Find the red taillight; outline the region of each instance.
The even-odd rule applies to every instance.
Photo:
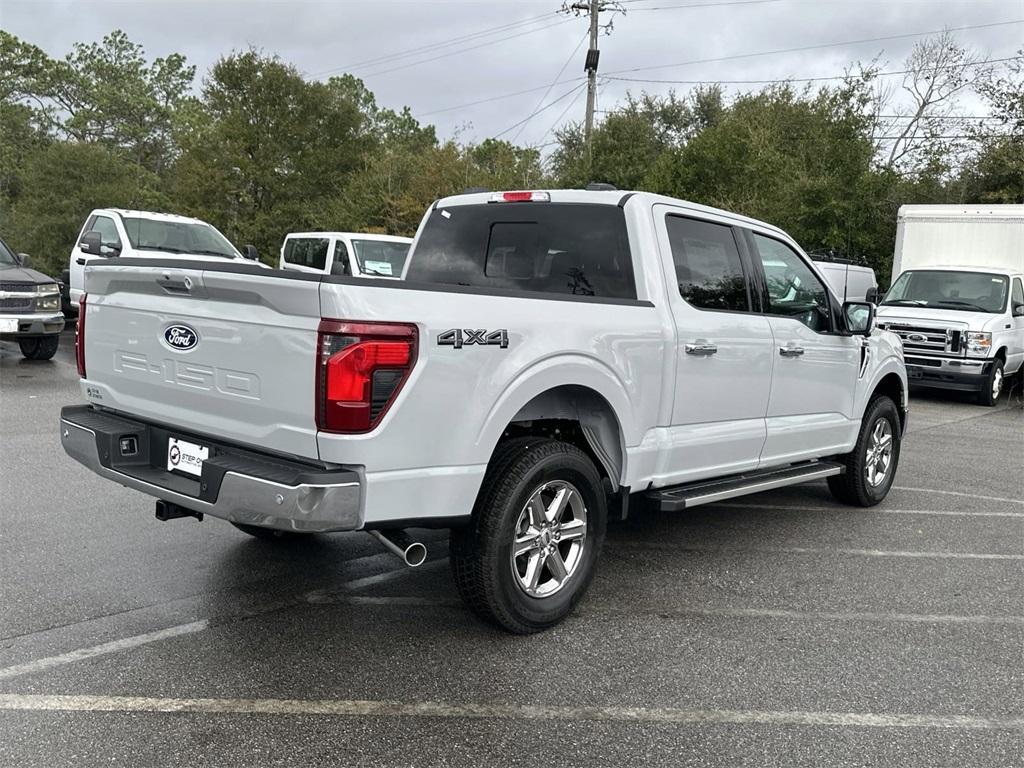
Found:
[[[323,319],[319,325],[316,376],[317,426],[322,431],[352,433],[369,431],[375,427],[397,396],[415,362],[416,355],[417,327],[411,324],[359,323]]]
[[[550,193],[542,191],[510,191],[506,192],[493,193],[488,201],[493,202],[550,202]]]
[[[86,306],[87,295],[84,293],[80,296],[79,303],[79,311],[76,323],[75,340],[75,353],[78,372],[81,378],[86,378],[85,351]]]

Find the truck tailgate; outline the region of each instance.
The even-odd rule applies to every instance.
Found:
[[[91,403],[128,413],[188,432],[215,434],[223,439],[309,459],[318,457],[315,418],[315,354],[320,313],[318,281],[296,273],[288,274],[251,267],[228,271],[179,262],[174,266],[142,266],[107,263],[86,272],[85,352],[86,376],[82,388]]]

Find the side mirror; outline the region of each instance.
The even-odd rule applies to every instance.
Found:
[[[845,335],[854,336],[869,336],[874,325],[875,313],[874,303],[849,301],[843,304],[842,313]]]
[[[1014,303],[1012,311],[1012,317],[1024,317],[1024,303]]]
[[[101,255],[102,237],[98,231],[92,230],[84,234],[79,244],[79,247],[83,253],[87,253],[95,255]]]
[[[258,256],[257,251],[254,245],[250,244],[246,244],[243,249],[243,257],[249,260],[258,261]]]
[[[877,305],[879,302],[880,297],[880,293],[877,287],[873,286],[868,289],[866,293],[865,300],[870,303]]]
[[[22,252],[17,254],[21,266],[26,268],[30,267],[31,263],[31,258],[29,254]]]

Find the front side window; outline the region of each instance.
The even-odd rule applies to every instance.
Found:
[[[352,239],[352,246],[356,260],[362,273],[373,276],[379,276],[400,277],[408,254],[410,244],[401,242],[387,241],[368,239]]]
[[[990,313],[999,313],[1004,310],[1009,289],[1009,282],[1006,276],[980,272],[945,270],[911,270],[901,274],[886,294],[883,304],[888,305],[918,306]]]
[[[347,276],[351,275],[348,252],[345,243],[339,239],[335,243],[331,265],[331,275]]]
[[[14,254],[2,240],[0,240],[0,265],[7,266],[18,266],[19,262]]]
[[[825,332],[831,329],[829,298],[824,285],[797,252],[784,243],[754,232],[753,236],[767,282],[768,304],[766,311],[770,314],[790,317],[806,325],[814,331]]]
[[[117,230],[115,222],[111,218],[104,216],[96,216],[92,225],[92,230],[100,233],[102,245],[107,246],[121,246],[121,240]]]
[[[325,270],[327,256],[330,245],[330,238],[299,237],[297,238],[288,238],[285,245],[283,256],[286,263],[318,270]]]
[[[494,288],[602,298],[636,299],[636,287],[623,210],[615,205],[536,202],[463,205],[431,211],[418,241],[407,272],[408,281]]]
[[[731,227],[669,214],[666,218],[666,227],[673,256],[680,295],[691,305],[698,308],[742,312],[750,311],[748,288],[738,248]]]
[[[1015,278],[1013,282],[1012,297],[1012,305],[1011,310],[1020,305],[1024,305],[1024,286],[1020,278]]]
[[[231,258],[235,258],[239,255],[230,243],[219,231],[204,222],[188,221],[157,220],[138,216],[124,216],[123,221],[128,238],[135,249],[161,251],[172,253],[184,253]]]

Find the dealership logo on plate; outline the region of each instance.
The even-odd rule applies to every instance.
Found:
[[[168,327],[163,334],[165,342],[173,349],[184,351],[194,348],[197,344],[199,339],[198,335],[194,329],[187,325],[181,324],[176,324]]]

